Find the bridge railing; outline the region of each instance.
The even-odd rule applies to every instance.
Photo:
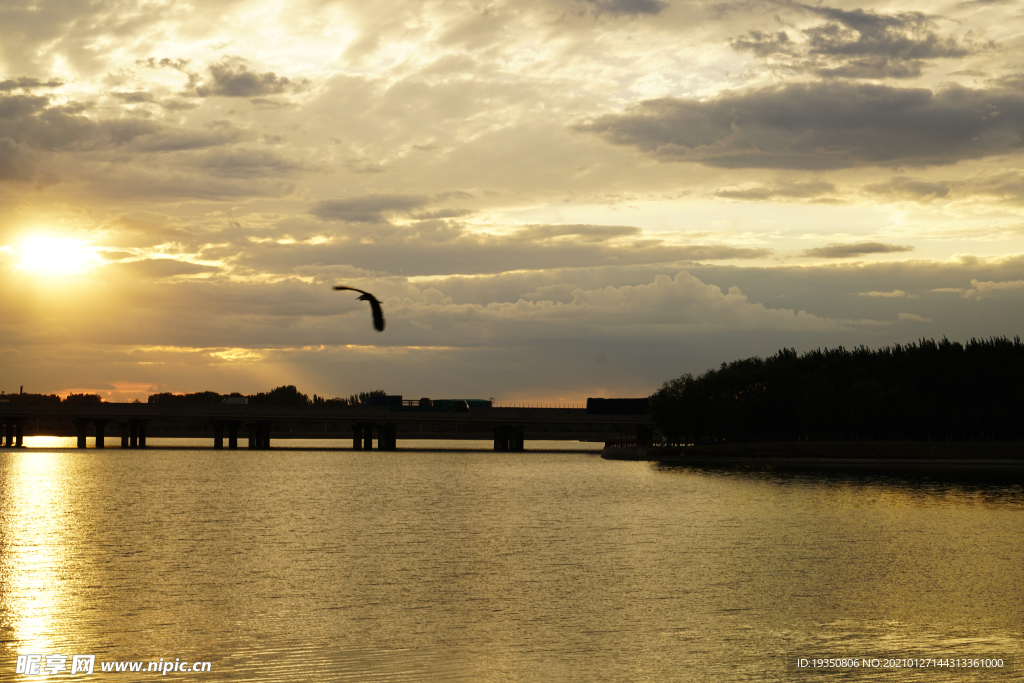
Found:
[[[531,402],[509,401],[495,401],[491,406],[495,408],[524,408],[547,409],[586,409],[586,403],[568,403],[546,402]]]
[[[661,437],[639,438],[632,436],[627,437],[613,437],[605,440],[605,445],[609,447],[638,448],[647,448],[668,447],[673,445],[662,441]]]

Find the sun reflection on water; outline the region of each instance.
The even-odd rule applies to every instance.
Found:
[[[2,624],[6,640],[21,652],[51,652],[60,636],[59,615],[68,613],[70,595],[62,578],[66,573],[66,540],[69,522],[66,516],[68,490],[63,453],[24,452],[13,454],[0,465],[0,611],[10,622]]]
[[[26,436],[24,439],[24,447],[32,449],[45,449],[74,448],[77,444],[77,437],[71,436]],[[88,437],[87,443],[94,444],[94,437]]]

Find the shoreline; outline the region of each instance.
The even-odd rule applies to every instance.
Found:
[[[675,447],[637,447],[605,446],[601,455],[602,459],[658,462],[667,465],[689,465],[703,467],[760,467],[786,469],[826,469],[923,472],[942,474],[1003,474],[1024,475],[1024,442],[895,442],[792,442],[700,445]]]

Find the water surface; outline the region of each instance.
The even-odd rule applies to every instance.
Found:
[[[17,654],[82,653],[104,660],[210,660],[211,673],[162,675],[165,680],[244,681],[652,681],[877,680],[877,674],[853,671],[816,676],[786,672],[786,654],[951,656],[1020,655],[1024,604],[1024,492],[1020,485],[862,476],[703,470],[603,460],[592,454],[559,451],[497,454],[452,441],[443,451],[353,452],[324,441],[324,450],[220,451],[168,446],[143,451],[45,448],[0,451],[0,680],[34,680],[14,673]],[[986,676],[933,670],[901,672],[885,680],[987,680]],[[95,679],[146,680],[97,672]]]

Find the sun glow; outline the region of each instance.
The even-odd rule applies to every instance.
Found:
[[[41,275],[56,275],[82,273],[90,270],[101,263],[100,256],[84,242],[76,239],[43,236],[29,238],[23,242],[19,250],[20,257],[18,267],[22,270]]]

